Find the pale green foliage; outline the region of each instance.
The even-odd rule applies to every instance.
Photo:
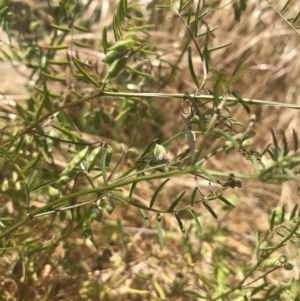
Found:
[[[156,293],[156,299],[193,300],[200,298],[210,300],[241,300],[255,297],[266,300],[299,300],[299,277],[292,278],[285,285],[271,284],[267,277],[277,270],[292,273],[298,264],[285,253],[284,247],[299,249],[300,212],[297,204],[287,212],[284,205],[271,213],[269,230],[250,239],[254,252],[250,262],[242,263],[228,248],[226,239],[232,234],[226,227],[226,210],[235,210],[237,192],[245,181],[278,184],[291,180],[299,181],[300,165],[297,132],[278,135],[273,129],[270,135],[272,142],[260,148],[253,144],[255,118],[251,114],[253,105],[299,110],[299,105],[255,99],[248,95],[240,95],[234,89],[246,72],[255,65],[248,53],[237,58],[231,75],[214,67],[215,54],[232,46],[213,37],[218,28],[211,26],[206,16],[215,11],[222,11],[217,3],[187,0],[152,2],[142,8],[133,1],[120,0],[111,19],[102,29],[102,37],[78,41],[77,37],[92,30],[94,24],[85,15],[95,2],[91,1],[47,1],[32,8],[28,3],[0,0],[0,18],[5,40],[1,46],[1,61],[22,64],[30,69],[27,75],[35,85],[28,90],[29,96],[21,101],[11,101],[2,96],[0,151],[1,176],[0,223],[1,253],[7,262],[18,255],[18,261],[8,275],[17,274],[6,283],[16,283],[16,300],[37,299],[53,300],[58,296],[55,284],[45,278],[47,266],[58,267],[64,277],[76,271],[81,276],[78,288],[81,300],[117,300],[111,288],[124,282],[123,274],[109,277],[108,289],[101,279],[81,278],[86,270],[67,258],[78,245],[76,234],[99,251],[106,244],[117,241],[127,262],[122,267],[116,255],[112,260],[103,257],[103,271],[111,262],[132,274],[132,248],[137,240],[141,248],[159,243],[161,248],[180,242],[173,226],[182,233],[182,262],[177,261],[180,256],[161,255],[157,250],[150,255],[165,262],[167,267],[177,269],[185,263],[183,270],[193,268],[199,261],[206,263],[207,270],[195,269],[194,282],[201,287],[191,290],[177,273],[172,281],[168,274],[161,273],[170,284],[166,289],[150,272],[142,275],[142,281],[125,290],[132,296],[147,296],[147,300],[155,299],[148,291],[151,286]],[[177,50],[173,44],[168,45],[168,50],[159,47],[169,42],[164,32],[161,43],[154,43],[155,20],[164,17],[186,33]],[[134,239],[123,228],[123,224],[144,220],[143,241],[139,241],[139,229]],[[240,21],[247,8],[247,0],[232,2],[232,19]],[[269,8],[286,21],[293,34],[298,35],[295,23],[299,14],[287,21],[283,15],[289,0],[279,13],[271,4]],[[229,157],[239,157],[239,166],[248,166],[239,173],[228,167]],[[242,108],[247,120],[237,120],[234,115],[235,108]],[[172,103],[175,108],[179,99],[182,110],[179,114],[166,105]],[[100,52],[99,46],[105,54],[93,61],[90,54]],[[193,244],[201,241],[201,249],[193,252]],[[162,130],[168,116],[171,130]],[[221,169],[215,168],[210,159],[220,162]],[[152,228],[156,228],[157,238],[151,237]],[[181,85],[187,90],[175,93]],[[133,274],[138,279],[144,271]],[[209,223],[202,222],[212,217]]]

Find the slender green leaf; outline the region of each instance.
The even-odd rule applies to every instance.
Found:
[[[201,294],[198,292],[191,290],[187,288],[185,288],[183,292],[182,292],[184,297],[185,295],[188,299],[192,299],[191,298],[195,300],[199,299],[200,300],[205,300],[205,299],[209,301],[212,300],[209,296],[206,295],[206,292],[205,294]]]
[[[70,90],[70,93],[74,95],[79,98],[83,98],[84,96],[77,91],[73,90]]]
[[[39,170],[35,169],[28,175],[27,176],[27,181],[26,181],[29,189],[31,187],[35,184],[33,183],[36,183],[38,179],[39,180],[37,176],[38,171]]]
[[[270,230],[273,230],[274,226],[277,213],[276,210],[274,210],[271,217],[270,222]]]
[[[165,185],[170,179],[166,179],[163,183],[161,183],[159,187],[156,190],[151,199],[149,207],[152,208],[160,191],[162,190]]]
[[[54,25],[53,23],[49,25],[55,29],[65,32],[69,32],[70,30],[70,28],[69,27],[55,24]]]
[[[21,168],[14,162],[14,160],[8,152],[2,148],[2,150],[0,147],[0,154],[2,154],[9,160],[12,165],[14,169],[20,177],[24,180],[25,180],[25,175]]]
[[[298,204],[294,204],[296,205],[294,206],[290,216],[289,219],[292,220],[296,215],[296,213],[298,209]]]
[[[33,86],[34,89],[44,96],[48,94],[49,97],[57,98],[61,98],[63,97],[59,94],[57,94],[47,91],[46,92],[42,89],[36,86]],[[41,106],[40,106],[40,107],[44,108]]]
[[[236,93],[232,91],[233,96],[237,97],[236,98],[241,104],[247,113],[250,114],[250,112],[251,112],[249,107],[247,103],[245,102],[241,96]]]
[[[118,195],[112,194],[111,193],[111,198],[112,198],[120,202],[121,204],[126,205],[128,204],[128,199],[126,199]]]
[[[131,200],[134,190],[138,182],[136,182],[132,184],[131,187],[129,194],[129,199]]]
[[[300,15],[300,10],[297,15],[295,15],[297,16],[292,19],[292,23],[294,23],[299,19]],[[295,29],[299,29],[299,25],[298,27],[295,27]]]
[[[235,206],[233,205],[227,200],[222,196],[219,196],[218,199],[219,199],[224,203],[229,206],[233,208],[235,208]]]
[[[108,50],[109,46],[108,47],[107,36],[107,30],[106,26],[105,26],[102,31],[102,45],[104,53],[106,54]]]
[[[52,111],[52,103],[50,99],[49,90],[47,84],[48,84],[47,77],[48,76],[43,76],[42,79],[42,86],[43,84],[42,94],[43,96],[42,101],[38,108],[35,118],[36,122],[41,117],[43,109],[45,108],[49,111]]]
[[[15,143],[19,143],[18,139],[19,141],[19,137],[21,141],[22,139],[23,141],[23,137],[20,137],[20,133],[18,131],[16,135],[13,135],[13,136],[8,145],[6,149],[7,151],[8,152]],[[14,150],[15,152],[15,149]]]
[[[54,81],[63,82],[63,83],[67,81],[67,78],[64,76],[58,76],[46,73],[47,72],[42,72],[42,73],[46,78]]]
[[[283,152],[284,156],[288,156],[287,155],[289,151],[288,144],[286,137],[284,133],[281,133],[282,137],[283,148]]]
[[[61,110],[57,116],[57,118],[60,122],[60,123],[66,127],[70,127],[68,128],[75,130],[77,133],[79,137],[80,135],[81,133],[76,124],[74,121],[74,119],[70,116],[68,112],[64,110]],[[71,132],[73,135],[72,139],[76,142],[78,141],[82,141],[82,137],[81,139],[80,136],[77,140],[77,136],[74,135],[76,134]],[[53,126],[53,123],[50,125]]]
[[[91,44],[84,43],[77,41],[73,41],[73,44],[78,47],[85,48],[91,48]]]
[[[200,233],[198,234],[202,234],[202,228],[198,218],[196,214],[191,207],[190,209],[189,207],[189,211],[193,218],[198,232]]]
[[[168,212],[172,212],[180,201],[181,201],[186,192],[187,191],[182,191],[176,198],[167,211]]]
[[[287,0],[287,1],[283,7],[280,12],[282,13],[287,7],[289,4],[291,0]]]
[[[164,242],[162,230],[162,222],[160,213],[158,213],[157,216],[157,223],[158,235],[160,247],[163,248],[164,246]]]
[[[186,0],[181,0],[180,3],[179,9],[179,13],[180,13],[188,6],[192,4],[193,0],[188,0],[184,1]]]
[[[200,87],[200,85],[196,75],[193,67],[192,56],[192,51],[190,45],[188,48],[188,62],[190,73],[194,82],[197,87],[198,90]]]
[[[288,175],[290,178],[291,179],[296,179],[296,176],[294,172],[292,172],[294,171],[288,168],[283,168],[283,170],[284,174]]]
[[[30,191],[28,186],[26,182],[27,181],[23,181],[25,187],[26,197],[26,209],[28,210],[30,207]]]
[[[197,187],[195,188],[194,189],[191,196],[190,205],[192,208],[194,206],[196,194],[198,190]]]
[[[58,178],[54,178],[56,179],[51,179],[38,185],[31,188],[30,187],[29,185],[29,190],[33,192],[34,191],[40,190],[41,189],[50,185],[58,180]]]
[[[241,15],[241,11],[238,4],[236,3],[238,2],[234,2],[233,4],[234,14],[234,20],[238,22],[240,22]]]
[[[15,162],[16,162],[20,154],[22,147],[23,147],[24,139],[25,138],[21,137],[15,146],[15,150],[14,148],[12,157],[14,161]]]
[[[258,176],[260,173],[260,167],[256,156],[255,155],[251,155],[251,160],[255,169],[255,170]]]
[[[214,103],[214,107],[217,108],[220,102],[220,96],[223,95],[222,82],[223,84],[223,76],[220,74],[217,79],[214,85],[213,95],[214,99],[213,98]]]
[[[155,5],[155,8],[158,9],[170,9],[171,7],[171,5],[167,4],[165,5]]]
[[[77,69],[82,73],[85,78],[97,87],[98,87],[99,89],[100,85],[97,81],[96,79],[95,79],[83,69],[82,65],[81,67],[82,62],[81,62],[74,57],[72,57],[72,60]]]
[[[149,219],[144,209],[143,208],[139,208],[140,211],[144,220],[146,226],[149,226]]]
[[[199,23],[200,19],[198,14],[197,11],[194,13],[194,18],[195,22],[194,27],[194,36],[197,37],[198,33]]]
[[[208,52],[212,52],[217,50],[225,48],[231,45],[233,43],[228,43],[226,44],[220,45],[212,48],[208,48],[207,50]],[[211,30],[210,31],[211,33]]]
[[[228,86],[231,87],[243,74],[249,70],[249,68],[255,65],[255,63],[251,61],[249,62],[247,62],[250,57],[252,54],[251,52],[241,59],[234,71],[231,78],[228,81]]]
[[[24,172],[26,172],[35,166],[38,162],[41,157],[41,155],[39,152],[35,157],[28,162],[23,169]]]
[[[188,14],[187,23],[189,25],[190,25],[195,22],[194,18],[192,21],[193,12],[193,8],[194,7],[190,6]]]
[[[209,55],[208,48],[210,36],[210,28],[211,27],[207,26],[207,30],[206,33],[204,46],[203,53],[203,58],[205,66],[205,68],[208,74],[209,70]]]
[[[69,61],[65,60],[51,60],[47,59],[47,63],[55,65],[62,66],[69,65]]]
[[[120,35],[121,28],[120,30],[119,24],[115,15],[113,18],[113,28],[115,39],[115,41],[119,41],[121,38],[121,33]]]
[[[220,25],[209,29],[210,34],[211,33],[216,30],[220,27]],[[202,32],[197,35],[197,38],[204,36],[206,36],[207,31],[203,32]],[[207,12],[203,14],[204,15],[208,14],[207,13]],[[193,23],[192,21],[191,23]]]
[[[180,218],[179,214],[176,212],[175,215],[175,217],[177,221],[182,233],[184,238],[187,239],[186,231],[185,230],[181,219]]]
[[[107,166],[106,164],[107,148],[105,147],[103,147],[101,160],[102,162],[102,174],[104,185],[107,185],[106,167]]]
[[[274,161],[277,161],[279,158],[278,159],[279,155],[279,150],[280,150],[277,139],[273,130],[271,130],[272,138],[273,138],[274,150]]]
[[[200,15],[201,14],[203,9],[205,6],[205,0],[198,0],[197,9],[196,13]]]
[[[5,17],[6,15],[9,11],[9,7],[8,6],[4,6],[0,11],[0,16]],[[3,1],[2,6],[4,3]]]
[[[285,206],[282,206],[281,214],[280,219],[280,224],[284,222],[285,220]]]
[[[73,132],[68,129],[63,127],[58,124],[54,123],[49,124],[54,128],[62,133],[67,136],[71,138],[74,142],[78,142],[80,141],[80,137],[76,136]]]
[[[280,233],[278,230],[275,230],[275,233],[279,236],[283,238],[285,237],[285,234]],[[271,247],[267,248],[269,247],[263,248],[261,249],[270,250],[274,250],[278,247],[275,246],[273,247]]]
[[[263,149],[262,156],[265,155],[266,151],[267,153],[272,144],[271,143],[269,144],[268,145],[264,150]]]
[[[143,77],[149,78],[154,80],[156,78],[150,74],[145,73],[138,70],[129,66],[126,66],[126,69],[130,71],[131,71],[131,72]]]
[[[294,151],[295,153],[298,149],[298,138],[296,133],[294,129],[293,130],[293,137]]]
[[[148,25],[135,26],[127,27],[127,31],[140,31],[146,29],[155,27],[155,24],[146,24]]]
[[[154,144],[156,144],[156,140],[153,140],[143,153],[139,158],[139,162],[140,161],[146,158],[153,153],[151,152],[153,151],[149,151],[153,148]]]
[[[264,290],[268,285],[269,287],[269,283],[263,283],[263,284],[258,286],[252,290],[251,295],[252,296],[253,296],[259,292],[264,291]]]
[[[217,136],[219,136],[223,138],[225,139],[223,140],[229,141],[231,142],[234,147],[234,148],[238,148],[239,146],[238,142],[237,142],[235,137],[232,136],[228,133],[222,130],[220,130],[216,129],[212,131],[213,134]]]
[[[73,27],[79,31],[84,32],[88,32],[89,30],[85,27],[78,25],[74,25]]]
[[[217,215],[209,205],[204,201],[202,202],[205,207],[215,219],[217,219]]]
[[[62,50],[67,49],[71,46],[67,44],[61,44],[59,45],[53,45],[49,46],[49,50]]]

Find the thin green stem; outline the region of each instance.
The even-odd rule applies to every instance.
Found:
[[[270,255],[280,248],[285,245],[286,242],[288,242],[299,228],[300,224],[300,217],[292,230],[290,232],[278,245],[268,252],[258,260],[256,264],[249,270],[241,281],[234,287],[228,291],[213,298],[211,299],[214,301],[222,298],[222,299],[230,294],[235,291],[240,289],[244,286],[245,281],[253,274],[266,259],[270,258]]]
[[[19,135],[20,137],[31,132],[49,118],[53,116],[55,114],[65,109],[65,108],[73,106],[90,100],[100,96],[103,95],[103,86],[100,90],[93,94],[79,99],[79,100],[74,101],[63,105],[64,106],[59,107],[48,113],[47,113],[31,124],[20,131]],[[0,147],[4,146],[8,143],[9,143],[11,139],[10,139],[6,141],[2,141]]]
[[[170,93],[146,93],[148,92],[140,93],[114,92],[108,92],[104,91],[102,96],[119,97],[128,97],[132,98],[136,97],[151,98],[155,97],[158,98],[179,99],[183,99],[192,98],[201,100],[214,100],[214,95],[194,94]],[[248,103],[248,104],[269,106],[296,109],[300,109],[300,105],[285,103],[275,102],[263,100],[248,98],[243,98],[244,102]],[[226,105],[230,106],[235,105],[240,103],[239,100],[232,96],[228,96],[226,99]],[[221,95],[220,102],[223,98]]]

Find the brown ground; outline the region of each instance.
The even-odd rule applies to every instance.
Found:
[[[218,216],[217,221],[200,205],[194,210],[199,214],[203,231],[202,236],[197,235],[191,219],[186,215],[182,216],[189,239],[185,241],[174,217],[166,214],[162,216],[165,241],[164,249],[159,248],[156,226],[156,214],[148,213],[150,227],[145,226],[137,208],[118,205],[112,215],[105,215],[102,224],[94,222],[92,226],[95,240],[100,249],[98,251],[89,240],[84,241],[76,231],[71,234],[66,242],[61,242],[46,260],[40,260],[36,265],[37,276],[24,286],[22,282],[22,267],[16,251],[11,258],[3,256],[0,267],[1,300],[20,300],[22,294],[29,300],[201,300],[183,295],[183,288],[205,295],[216,296],[223,290],[220,283],[226,282],[234,286],[243,276],[243,267],[255,263],[255,233],[265,233],[269,226],[269,217],[274,208],[284,206],[289,214],[299,199],[295,182],[286,182],[281,185],[270,185],[262,183],[243,181],[243,189],[227,190],[223,196],[236,205],[234,209],[229,209],[216,201],[210,203]],[[210,27],[221,26],[214,33],[210,47],[231,42],[231,46],[213,53],[211,57],[212,66],[227,76],[231,74],[242,56],[251,51],[251,59],[255,64],[234,86],[235,91],[244,97],[300,105],[300,42],[300,38],[268,5],[266,1],[249,0],[247,9],[238,23],[233,20],[232,6],[226,1],[218,1],[220,10],[213,10],[204,18]],[[260,152],[271,141],[270,128],[277,133],[284,131],[290,142],[293,128],[299,134],[299,114],[297,110],[259,106],[251,106],[251,110],[256,116],[254,148]],[[162,52],[168,52],[164,58],[168,61],[176,61],[187,35],[186,30],[178,18],[174,18],[174,13],[155,12],[155,26],[150,32],[150,40]],[[153,125],[143,125],[142,135],[137,137],[136,144],[140,144],[147,130],[146,146],[153,139],[159,137],[163,140],[177,133],[181,102],[173,99],[154,99],[152,103]],[[27,70],[22,66],[13,67],[9,63],[0,62],[0,93],[10,95],[15,101],[24,102],[29,91],[25,88]],[[87,36],[97,41],[104,25],[110,24],[116,6],[115,1],[94,1],[86,15],[96,21],[92,33]],[[194,178],[185,176],[172,179],[166,187],[157,204],[158,208],[166,209],[181,190],[186,189],[189,196],[194,186]],[[252,173],[252,166],[236,152],[224,159],[216,158],[210,159],[206,166],[211,169],[245,173]],[[166,85],[161,92],[171,93],[196,92],[189,73],[186,56],[180,61],[178,75]],[[275,285],[283,284],[298,276],[300,270],[299,251],[288,245],[282,251],[296,267],[291,271],[278,270],[268,276],[268,281]],[[135,201],[147,206],[158,182],[146,184],[139,184],[133,197]],[[114,137],[115,142],[130,143],[129,128],[119,135],[109,128],[100,135]],[[242,107],[237,106],[232,109],[234,118],[246,126],[249,119]],[[32,221],[32,237],[38,236],[47,228],[42,219]],[[78,51],[81,58],[87,56],[96,61],[103,55],[96,43],[92,52]],[[300,8],[299,1],[292,1],[283,15],[287,18],[296,15]],[[15,113],[9,102],[1,100],[1,109],[7,113]],[[200,58],[195,57],[196,74],[202,74],[202,64]],[[150,3],[148,9],[143,5],[141,11],[150,21]],[[275,2],[275,6],[279,11],[286,1]],[[208,190],[207,183],[199,183],[205,194]],[[169,150],[170,156],[179,149],[180,145]],[[226,265],[216,273],[216,263]],[[52,89],[59,92],[65,88],[57,85]],[[103,10],[100,18],[96,16],[100,6]],[[158,82],[149,92],[155,92],[159,86]],[[56,160],[64,160],[59,153]],[[126,186],[122,193],[128,193]],[[103,73],[103,65],[98,72]],[[144,1],[129,1],[133,3]]]

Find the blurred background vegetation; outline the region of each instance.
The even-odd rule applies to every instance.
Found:
[[[299,205],[298,149],[300,94],[299,1],[262,1],[246,0],[224,1],[202,1],[114,0],[30,1],[0,0],[0,184],[0,300],[300,300],[299,257]],[[127,64],[115,77],[104,80],[115,65],[102,62],[114,45],[131,39],[135,42],[122,55]]]

